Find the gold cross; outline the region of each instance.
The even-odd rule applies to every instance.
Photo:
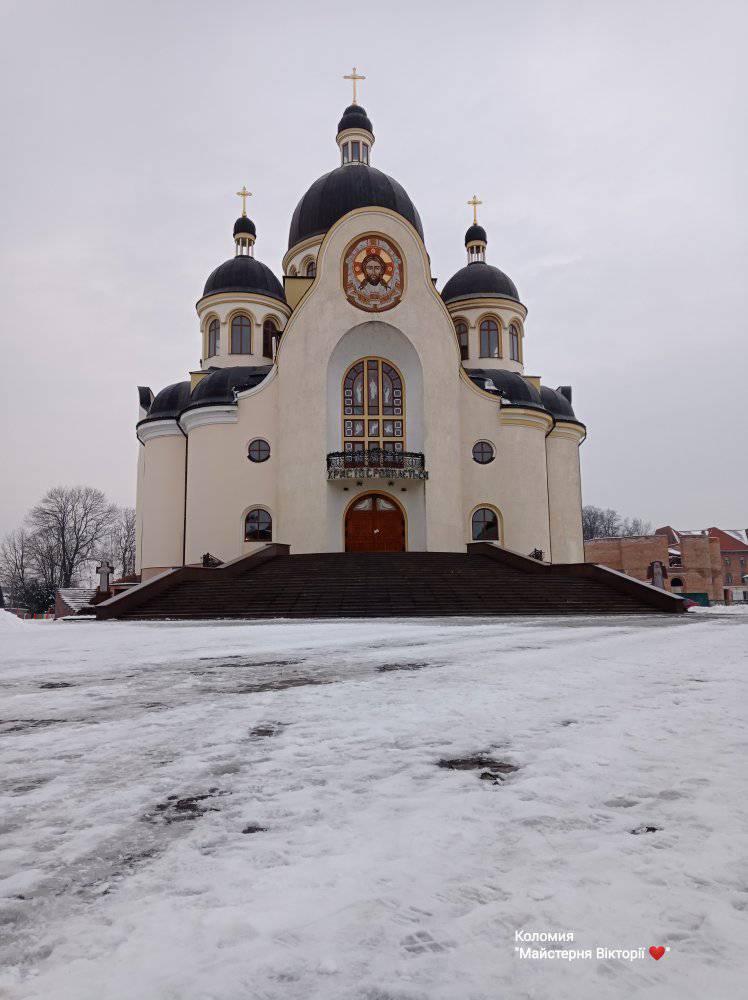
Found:
[[[242,217],[247,217],[246,208],[246,199],[251,196],[252,193],[247,190],[244,184],[242,188],[239,192],[236,192],[237,196],[242,197]]]
[[[468,205],[473,207],[474,217],[474,225],[477,225],[477,206],[482,205],[482,201],[478,199],[476,195],[473,195],[473,198],[467,202]]]
[[[357,81],[366,79],[365,76],[357,74],[357,68],[354,66],[351,74],[344,75],[343,79],[351,80],[353,84],[353,104],[357,104]]]

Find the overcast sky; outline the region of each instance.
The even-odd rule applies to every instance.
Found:
[[[357,4],[334,2],[37,2],[0,3],[0,100],[2,107],[0,289],[2,305],[0,533],[13,528],[46,488],[59,483],[97,485],[120,504],[134,504],[138,383],[158,390],[199,365],[200,341],[194,306],[209,272],[232,253],[231,229],[241,204],[233,193],[246,182],[258,231],[257,256],[279,274],[293,206],[316,177],[337,165],[336,124],[351,92],[341,77],[355,64],[367,77],[359,96],[373,121],[377,139],[372,162],[401,181],[420,211],[439,288],[464,262],[463,235],[471,216],[465,201],[477,191],[489,239],[488,260],[512,276],[527,307],[526,370],[552,386],[572,384],[577,415],[589,428],[582,455],[584,501],[683,528],[748,526],[748,423],[746,129],[748,6],[745,2],[427,0]]]

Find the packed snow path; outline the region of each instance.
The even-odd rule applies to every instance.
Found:
[[[54,1000],[454,1000],[732,998],[745,996],[745,942],[748,908],[746,750],[748,614],[692,613],[682,618],[411,622],[401,621],[182,624],[34,623],[2,631],[0,906],[2,910],[0,997]],[[592,959],[524,957],[519,948],[592,950]],[[487,759],[476,770],[439,766],[439,762],[478,754]],[[644,950],[642,959],[597,958],[596,948]],[[573,943],[531,940],[547,932],[573,935]],[[670,948],[658,962],[649,956],[650,945]]]

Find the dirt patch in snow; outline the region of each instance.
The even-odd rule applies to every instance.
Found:
[[[39,689],[46,690],[59,689],[70,688],[74,686],[72,683],[68,682],[61,681],[59,682],[45,682],[40,684]]]
[[[480,770],[480,780],[492,781],[495,785],[504,780],[504,776],[519,770],[518,766],[492,757],[485,754],[477,754],[467,757],[442,759],[437,762],[439,767],[452,770]]]
[[[640,825],[629,832],[634,835],[638,835],[650,833],[658,832],[662,829],[654,826],[644,825]]]
[[[55,725],[62,725],[69,721],[65,719],[13,719],[9,720],[0,720],[0,735],[29,731]]]
[[[209,804],[211,800],[223,794],[218,788],[212,788],[206,793],[197,795],[181,797],[175,794],[168,796],[166,801],[156,805],[152,811],[145,814],[143,818],[147,821],[168,824],[187,821],[196,819],[210,812],[218,811],[216,806]]]
[[[414,662],[412,663],[390,664],[384,664],[377,667],[377,672],[415,671],[428,667],[431,664],[424,662]]]

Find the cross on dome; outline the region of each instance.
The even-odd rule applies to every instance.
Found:
[[[353,89],[353,105],[357,104],[357,81],[364,80],[366,79],[366,77],[357,73],[357,68],[354,66],[351,74],[344,75],[342,79],[350,80],[352,81]]]
[[[246,189],[246,185],[244,185],[240,191],[236,192],[237,196],[242,197],[242,217],[247,217],[246,206],[246,199],[252,195],[252,193]]]
[[[473,208],[473,213],[474,217],[473,221],[473,225],[478,225],[477,214],[477,207],[483,204],[481,200],[476,197],[478,196],[474,194],[472,199],[466,203]]]

